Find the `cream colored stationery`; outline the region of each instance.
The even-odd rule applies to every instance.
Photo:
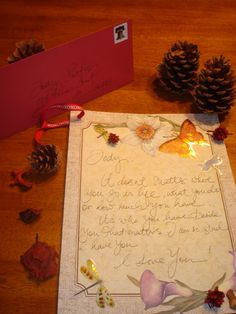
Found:
[[[215,143],[209,132],[218,126],[216,115],[192,114],[169,114],[139,115],[123,113],[107,113],[87,111],[81,121],[76,121],[76,113],[72,113],[70,128],[65,196],[59,290],[58,313],[77,313],[81,314],[104,313],[128,314],[149,313],[178,313],[178,308],[184,310],[184,302],[188,305],[186,313],[208,313],[216,308],[203,301],[203,295],[218,281],[219,290],[225,293],[232,286],[234,241],[236,233],[235,196],[235,187],[224,143]],[[229,313],[227,296],[219,309],[217,313]],[[163,304],[175,298],[178,304]],[[77,293],[95,283],[95,285],[79,294]],[[195,290],[201,291],[197,297]]]

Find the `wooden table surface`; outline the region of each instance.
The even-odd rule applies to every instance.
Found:
[[[91,110],[148,113],[187,113],[196,111],[190,101],[174,100],[170,97],[162,97],[154,93],[152,83],[156,75],[155,66],[161,62],[163,55],[169,48],[171,44],[178,40],[186,40],[197,44],[201,53],[201,67],[208,58],[222,54],[231,60],[232,67],[236,70],[236,0],[177,0],[173,1],[159,0],[122,0],[118,1],[100,0],[75,0],[71,1],[41,0],[8,0],[0,0],[0,64],[4,65],[9,54],[14,50],[15,42],[25,39],[35,38],[43,42],[47,48],[53,47],[81,36],[95,31],[128,18],[133,20],[133,41],[135,78],[133,82],[119,89],[83,105],[85,109]],[[52,177],[45,181],[39,182],[29,191],[23,192],[16,187],[9,187],[11,169],[28,167],[27,156],[32,150],[32,140],[36,127],[31,128],[0,141],[0,313],[9,314],[20,313],[24,314],[49,313],[56,313],[57,303],[58,277],[54,277],[43,283],[37,284],[29,278],[19,261],[22,254],[30,247],[38,233],[41,240],[47,242],[60,252],[67,146],[68,132],[66,128],[53,130],[47,133],[44,138],[45,142],[57,145],[60,149],[62,156],[61,166],[58,172]],[[236,105],[225,118],[223,123],[233,134],[225,140],[234,176],[236,179]],[[19,220],[19,212],[27,208],[42,208],[42,216],[37,222],[27,225]],[[9,86],[13,93],[15,86]]]

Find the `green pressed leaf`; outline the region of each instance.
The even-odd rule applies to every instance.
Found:
[[[166,314],[173,313],[179,313],[177,312],[183,313],[189,311],[198,307],[204,304],[205,296],[206,298],[206,294],[203,290],[200,296],[200,294],[195,294],[191,296],[187,297],[177,297],[169,301],[162,304],[163,305],[173,306],[175,307],[168,311],[160,312],[159,312],[155,314],[166,313]]]
[[[138,287],[140,287],[140,282],[136,279],[133,277],[129,275],[127,275],[128,279],[135,285]]]
[[[158,117],[161,122],[167,122],[173,126],[174,131],[179,132],[180,130],[180,125],[176,123],[171,120],[168,119],[161,116],[155,116]]]
[[[194,302],[194,300],[191,302],[184,304],[180,309],[179,307],[179,312],[182,314],[182,313],[187,312],[194,309],[199,307],[199,306],[203,305],[205,300],[205,296],[203,296],[199,297]]]
[[[189,289],[192,290],[188,285],[178,280],[175,280],[176,283],[181,286]]]
[[[103,126],[99,124],[98,125],[94,125],[94,127],[95,131],[102,135],[102,134],[107,132]]]
[[[95,131],[99,133],[101,135],[98,137],[103,137],[107,142],[108,138],[108,131],[106,131],[104,127],[102,125],[98,124],[99,125],[94,125],[94,127]]]
[[[180,297],[176,297],[162,304],[163,305],[168,305],[180,307],[185,306],[187,304],[189,304],[195,302],[199,299],[201,298],[205,299],[206,293],[205,295],[205,291],[204,293],[203,291],[201,295],[198,294],[187,297],[182,296]]]
[[[213,290],[217,287],[221,285],[224,281],[226,276],[226,273],[223,273],[225,274],[212,285],[211,290]]]
[[[175,297],[172,299],[164,303],[162,303],[162,305],[171,306],[169,305],[174,306],[175,306],[182,303],[186,300],[187,297],[181,296],[183,297]]]
[[[158,312],[154,313],[155,314],[171,314],[176,313],[175,309],[170,309],[172,310]]]
[[[195,295],[203,294],[201,293],[204,291],[198,290],[193,289],[186,284],[178,280],[175,280],[175,282],[179,285],[188,289],[191,291],[193,291],[191,292]]]
[[[197,308],[204,304],[206,298],[207,292],[205,291],[195,290],[191,288],[187,285],[180,281],[176,280],[174,281],[181,286],[189,289],[192,291],[193,295],[188,297],[184,297],[182,296],[176,297],[162,304],[162,305],[167,306],[173,306],[173,308],[169,310],[165,311],[157,312],[154,314],[171,314],[178,313],[182,314]],[[224,275],[213,284],[211,290],[213,290],[221,284],[222,284],[225,279],[226,275],[225,273]]]

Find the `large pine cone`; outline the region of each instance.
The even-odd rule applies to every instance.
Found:
[[[162,62],[158,67],[159,75],[159,82],[164,88],[173,93],[178,94],[183,94],[188,92],[192,90],[196,83],[197,76],[196,72],[198,68],[199,64],[199,54],[198,48],[196,44],[189,43],[186,41],[182,42],[180,41],[174,44],[173,44],[169,51],[165,55]]]
[[[59,165],[59,155],[55,145],[38,145],[35,151],[32,152],[30,157],[29,158],[33,172],[37,173],[38,174],[49,174],[56,171],[58,169]]]
[[[200,72],[199,77],[199,82],[194,92],[194,100],[196,105],[204,112],[228,112],[233,103],[234,97],[234,84],[235,80],[230,65],[229,60],[226,60],[224,56],[215,57],[207,61],[204,69]]]
[[[17,42],[16,44],[16,48],[12,55],[8,57],[7,61],[9,62],[7,63],[13,63],[27,57],[45,50],[45,48],[43,44],[33,39],[30,39],[32,40]]]

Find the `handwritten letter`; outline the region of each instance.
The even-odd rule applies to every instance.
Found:
[[[131,146],[119,143],[115,147],[110,146],[96,133],[92,125],[88,128],[83,130],[81,174],[79,214],[78,232],[79,236],[78,265],[82,265],[87,258],[93,258],[111,293],[138,293],[139,289],[129,282],[126,275],[131,275],[139,280],[142,272],[146,269],[151,269],[159,279],[169,281],[178,279],[193,287],[207,290],[210,283],[217,279],[225,272],[232,273],[231,257],[228,253],[232,246],[221,189],[217,172],[213,169],[207,172],[203,172],[197,160],[184,158],[174,155],[157,152],[155,157],[145,154],[139,146]],[[205,147],[201,151],[200,159],[211,158],[211,147]],[[120,135],[128,132],[128,128],[116,128],[112,131]],[[78,282],[86,283],[78,271]]]

